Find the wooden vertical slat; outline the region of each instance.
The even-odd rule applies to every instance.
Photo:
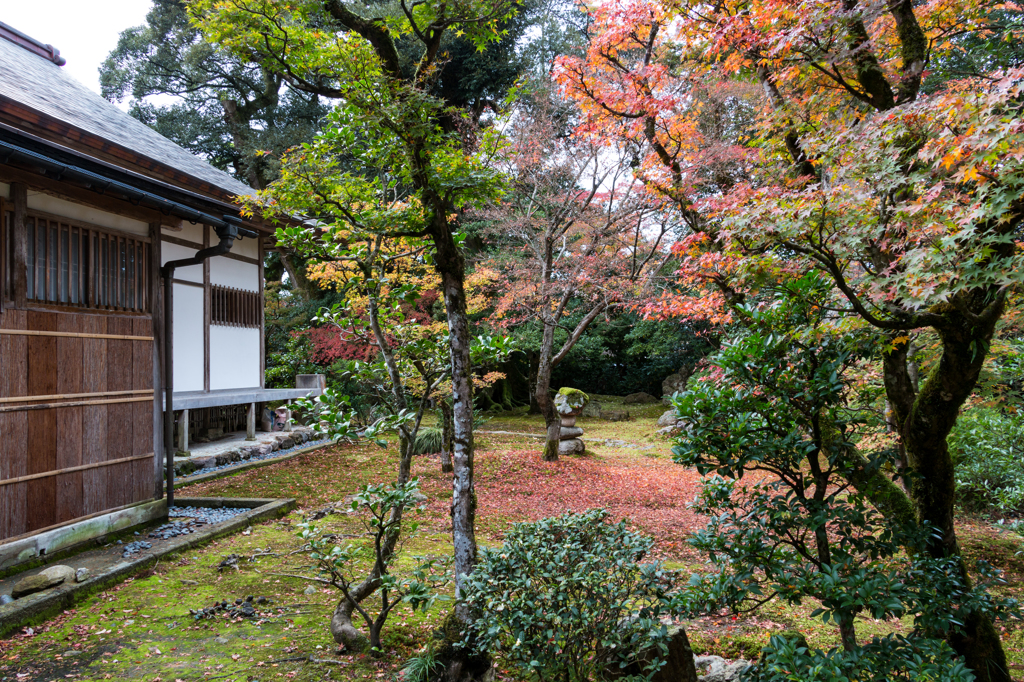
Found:
[[[26,474],[51,472],[57,468],[57,442],[56,409],[29,411],[27,421],[29,451]],[[57,393],[57,366],[56,337],[33,336],[28,338],[28,395],[51,395]],[[27,492],[30,502],[27,512],[27,531],[54,525],[56,521],[56,477],[48,477],[29,481]],[[29,311],[27,315],[27,328],[34,331],[57,331],[57,314]]]
[[[0,413],[0,479],[16,478],[28,474],[28,458],[29,454],[27,412]],[[24,396],[28,394],[28,336],[0,335],[0,397]],[[0,487],[0,539],[27,533],[28,483]],[[0,319],[0,328],[13,329],[26,329],[27,314],[24,310],[10,309]]]
[[[56,410],[57,444],[56,469],[66,469],[83,464],[83,407],[68,407]],[[57,353],[57,392],[63,394],[83,393],[84,375],[84,364],[90,360],[84,357],[84,339],[65,337],[56,339]],[[83,472],[79,471],[56,476],[56,523],[69,521],[84,515]],[[81,333],[83,315],[63,314],[58,317],[58,331]]]
[[[133,439],[132,456],[155,452],[153,437],[153,402],[139,402],[132,404],[132,419]],[[132,390],[148,390],[154,388],[153,341],[132,341]],[[146,459],[131,463],[133,488],[132,503],[150,498],[153,492],[152,463]],[[132,335],[148,337],[154,335],[154,327],[151,320],[145,317],[134,317],[132,321]]]
[[[106,461],[108,434],[107,406],[85,406],[83,410],[83,463],[96,463]],[[83,365],[83,392],[107,392],[107,366],[108,356],[106,339],[83,339],[83,353],[90,360]],[[86,514],[96,513],[113,506],[107,502],[107,467],[83,471],[83,499]],[[83,331],[94,334],[107,334],[107,317],[98,315],[83,316]],[[111,438],[117,437],[110,433]]]
[[[112,404],[107,406],[108,434],[117,434],[117,438],[108,438],[106,459],[121,459],[133,456],[133,412],[131,404]],[[107,348],[107,386],[109,391],[126,391],[132,389],[132,361],[133,357],[132,340],[108,339]],[[112,507],[130,503],[133,487],[130,464],[119,464],[108,467],[107,494]],[[131,318],[111,316],[107,321],[108,333],[121,336],[128,336],[132,335]]]
[[[259,296],[258,303],[259,307],[258,312],[258,327],[261,331],[259,335],[260,349],[260,387],[265,388],[265,335],[262,331],[263,330],[265,299],[264,293],[265,287],[264,260],[265,254],[263,241],[262,237],[258,237],[258,285]]]
[[[153,348],[153,385],[155,393],[155,399],[152,406],[153,442],[154,461],[152,466],[150,479],[153,485],[152,492],[155,500],[163,496],[163,422],[162,401],[164,388],[163,377],[164,328],[163,323],[163,302],[161,296],[161,287],[160,270],[162,258],[161,238],[161,224],[151,223],[149,227],[150,245],[148,250],[149,262],[147,271],[148,279],[147,295],[151,314],[154,341]]]
[[[211,312],[211,263],[209,258],[203,261],[204,306],[203,319],[203,334],[204,362],[203,366],[204,390],[209,391],[211,387],[210,378],[210,336]],[[203,248],[210,248],[210,226],[203,225]]]
[[[3,313],[9,289],[8,284],[8,238],[7,234],[8,228],[6,198],[0,197],[0,314]]]
[[[25,223],[27,208],[27,189],[22,183],[11,183],[9,194],[13,207],[12,235],[13,261],[13,280],[15,305],[21,309],[25,306],[27,264],[26,266],[27,248]]]

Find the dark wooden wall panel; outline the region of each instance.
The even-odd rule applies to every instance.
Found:
[[[0,413],[0,451],[4,456],[0,457],[0,481],[27,475],[28,432],[27,423],[27,412]],[[27,523],[28,487],[27,483],[0,486],[0,537],[11,537],[26,532]]]
[[[67,469],[82,465],[83,436],[82,407],[68,407],[57,410],[57,469]],[[62,337],[56,339],[57,353],[57,394],[70,395],[83,393],[83,369],[84,365],[83,342],[81,338]],[[74,519],[82,514],[83,502],[83,473],[78,471],[56,476],[56,522],[60,523]],[[59,315],[58,331],[69,333],[82,333],[79,315]]]
[[[145,393],[113,395],[109,393],[153,390],[153,341],[37,335],[0,334],[0,398],[47,396],[46,403],[81,403],[83,394],[105,394],[83,400],[102,400],[106,404],[86,405],[67,404],[47,409],[0,411],[0,481],[153,453],[153,401]],[[30,481],[0,485],[0,540],[153,497],[153,459],[144,459],[38,478]],[[9,309],[0,314],[0,329],[38,331],[72,335],[153,336],[150,318]]]
[[[108,439],[107,460],[131,457],[133,453],[133,407],[131,403],[108,405],[108,434],[117,434],[117,437]],[[127,340],[107,340],[107,391],[132,391],[132,342]],[[130,464],[120,464],[107,467],[107,489],[108,499],[116,506],[128,504],[133,493],[133,483],[131,477],[132,468]],[[131,319],[113,317],[108,319],[108,333],[123,336],[132,335]]]
[[[57,469],[57,410],[47,409],[28,411],[28,474],[49,472]],[[57,337],[28,336],[28,395],[53,395],[57,393]],[[28,482],[28,493],[27,532],[50,526],[57,523],[56,476],[36,479]],[[29,329],[35,331],[58,331],[58,315],[54,313],[29,312],[27,319]]]
[[[83,411],[83,465],[107,461],[107,410],[105,406],[84,406]],[[84,338],[83,343],[83,392],[99,393],[107,391],[107,340],[102,339]],[[107,467],[83,471],[83,514],[93,514],[115,505],[107,505]],[[107,334],[107,318],[102,316],[81,316],[82,332],[89,334]]]

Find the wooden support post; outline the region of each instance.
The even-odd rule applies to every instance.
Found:
[[[189,451],[189,409],[183,409],[179,420],[178,437],[178,445],[177,449],[179,452],[188,453]]]
[[[248,409],[246,427],[246,441],[256,441],[256,403],[250,403]]]

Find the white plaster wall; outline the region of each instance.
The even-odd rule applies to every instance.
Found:
[[[149,226],[145,222],[110,213],[55,197],[41,192],[29,190],[27,194],[27,203],[29,208],[115,230],[145,236],[149,235]]]
[[[194,256],[198,250],[166,242],[162,242],[161,247],[161,257],[162,265],[172,260],[177,260]],[[200,264],[175,269],[174,278],[203,284],[203,266]]]
[[[9,184],[5,183],[0,183],[0,197],[6,198],[10,198],[9,188]]]
[[[235,241],[230,252],[243,256],[259,260],[259,251],[258,238],[243,238]]]
[[[210,328],[210,370],[211,390],[238,388],[252,388],[260,386],[260,330],[251,328],[233,327],[213,325]]]
[[[219,256],[210,259],[211,271],[211,284],[219,285],[259,293],[260,287],[258,266],[225,257]]]
[[[173,367],[175,392],[204,390],[204,337],[203,332],[204,310],[203,289],[183,284],[174,284],[173,327],[174,358]]]
[[[182,222],[182,229],[177,231],[168,231],[167,233],[172,235],[177,238],[198,244],[202,246],[204,238],[203,233],[206,226],[202,224],[193,224],[184,219]]]

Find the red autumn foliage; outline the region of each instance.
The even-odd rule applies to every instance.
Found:
[[[326,326],[312,328],[295,333],[308,337],[311,347],[309,353],[310,359],[317,364],[327,366],[339,360],[355,360],[367,362],[376,357],[377,352],[374,345],[352,336],[333,327]],[[403,304],[403,311],[410,323],[426,324],[431,321],[430,311],[434,303],[440,298],[438,291],[428,290],[413,304]]]

